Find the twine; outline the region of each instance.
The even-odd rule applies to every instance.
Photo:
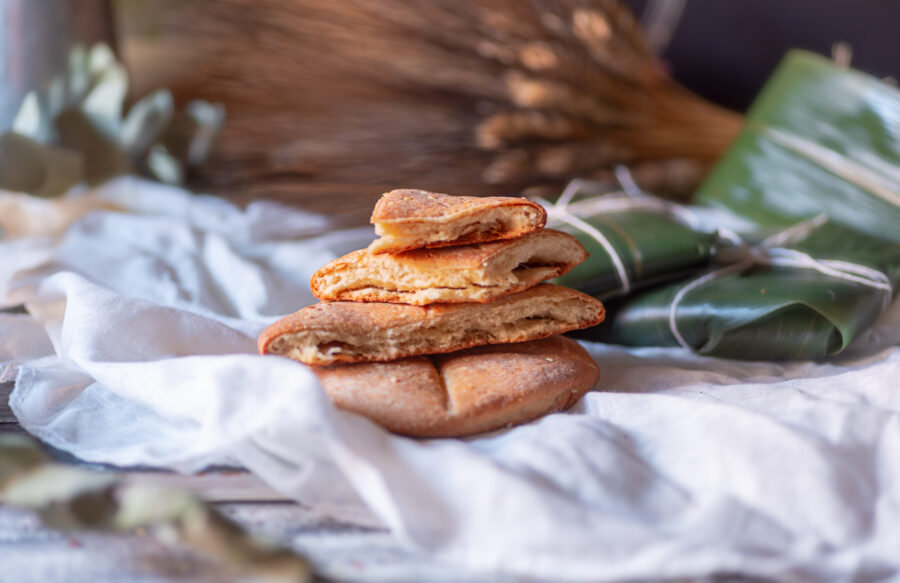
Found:
[[[693,229],[699,229],[699,219],[687,209],[674,203],[644,193],[636,184],[627,168],[618,165],[615,169],[615,177],[622,189],[573,202],[573,197],[586,190],[596,190],[606,185],[601,183],[582,179],[575,179],[569,182],[554,204],[540,198],[533,199],[546,208],[549,225],[567,224],[587,234],[601,246],[610,258],[620,284],[619,291],[624,294],[630,293],[633,286],[624,261],[608,238],[600,231],[579,217],[633,210],[647,210],[663,214]]]
[[[827,276],[884,291],[882,310],[892,302],[893,288],[887,275],[879,270],[855,263],[839,260],[821,260],[801,251],[786,248],[782,246],[807,238],[813,230],[828,222],[828,217],[823,214],[796,224],[766,239],[756,247],[748,247],[735,232],[724,230],[719,230],[720,238],[738,244],[737,250],[743,256],[736,262],[708,273],[684,285],[675,295],[670,305],[668,320],[670,331],[680,346],[689,350],[695,349],[684,339],[678,328],[677,315],[678,307],[688,293],[710,282],[733,274],[742,273],[756,266],[773,266],[812,270]]]
[[[735,231],[718,227],[716,234],[719,240],[730,243],[733,247],[716,251],[719,258],[728,253],[738,253],[734,262],[703,275],[685,284],[675,295],[669,307],[669,328],[679,345],[689,350],[694,350],[678,330],[677,309],[688,293],[710,282],[734,274],[742,273],[756,266],[773,266],[812,270],[827,276],[884,291],[882,310],[890,304],[893,298],[893,288],[888,275],[874,268],[842,260],[817,259],[804,252],[784,246],[805,239],[816,229],[828,222],[828,217],[822,214],[794,225],[765,239],[757,246],[749,247]],[[631,210],[648,210],[660,213],[696,230],[702,230],[699,218],[686,207],[646,194],[637,185],[625,166],[616,166],[615,175],[621,189],[573,202],[575,196],[585,190],[596,190],[603,187],[602,183],[580,179],[571,180],[555,203],[538,198],[533,199],[545,207],[550,225],[563,223],[573,226],[591,237],[601,245],[611,259],[620,283],[619,291],[626,295],[633,287],[623,260],[607,237],[597,229],[578,217]],[[881,196],[889,200],[891,196]]]

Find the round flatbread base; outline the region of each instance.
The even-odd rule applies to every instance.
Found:
[[[547,413],[566,409],[579,400],[599,379],[599,367],[577,342],[560,335],[530,342],[483,346],[447,354],[415,357],[392,362],[333,365],[312,368],[338,408],[364,415],[392,432],[419,437],[459,437],[524,423]]]

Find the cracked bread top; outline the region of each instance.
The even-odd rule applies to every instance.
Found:
[[[598,366],[577,342],[560,336],[552,336],[545,339],[521,343],[485,346],[438,356],[409,358],[392,362],[336,365],[314,368],[326,392],[338,408],[363,415],[393,432],[422,437],[451,437],[468,435],[526,422],[546,413],[568,408],[594,386],[600,374]]]

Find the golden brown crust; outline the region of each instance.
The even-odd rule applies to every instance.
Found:
[[[542,229],[546,222],[546,212],[541,205],[523,198],[509,197],[479,197],[455,196],[412,189],[399,189],[384,194],[375,207],[371,219],[380,238],[373,241],[369,248],[372,253],[397,252],[421,248],[432,248],[514,238]]]
[[[415,355],[444,353],[487,344],[522,342],[595,325],[603,320],[605,310],[599,301],[578,291],[551,284],[541,284],[528,290],[506,296],[487,304],[435,304],[424,306],[383,303],[327,302],[304,308],[275,322],[260,335],[258,347],[261,354],[281,354],[308,364],[321,365],[345,362],[387,361]]]
[[[544,209],[538,204],[521,197],[503,197],[499,196],[483,197],[459,196],[414,189],[397,189],[384,194],[376,204],[371,217],[371,223],[386,222],[412,222],[422,220],[434,220],[441,221],[463,215],[470,215],[489,208],[528,205],[540,211]]]
[[[587,257],[587,253],[578,241],[569,234],[548,228],[515,239],[435,249],[419,249],[398,253],[371,254],[367,249],[354,251],[325,265],[314,274],[310,283],[313,294],[322,301],[351,301],[404,303],[416,305],[437,303],[487,302],[534,286],[541,282],[567,273]]]
[[[337,365],[313,369],[337,407],[366,416],[392,432],[421,437],[449,437],[469,435],[527,422],[549,412],[564,410],[576,402],[593,387],[599,377],[599,368],[583,348],[575,341],[559,336],[553,336],[545,339],[522,343],[485,346],[433,357],[415,357],[393,362]]]

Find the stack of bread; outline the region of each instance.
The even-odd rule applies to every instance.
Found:
[[[259,353],[286,356],[311,366],[337,407],[362,414],[394,432],[423,437],[462,436],[526,422],[541,415],[569,407],[596,383],[600,370],[579,344],[559,334],[600,323],[605,310],[598,300],[571,289],[543,282],[567,272],[588,257],[583,247],[569,234],[544,228],[546,213],[540,205],[521,198],[452,196],[416,190],[396,190],[382,195],[371,217],[379,237],[369,246],[333,261],[314,274],[310,286],[320,302],[285,317],[268,327],[259,338]]]

